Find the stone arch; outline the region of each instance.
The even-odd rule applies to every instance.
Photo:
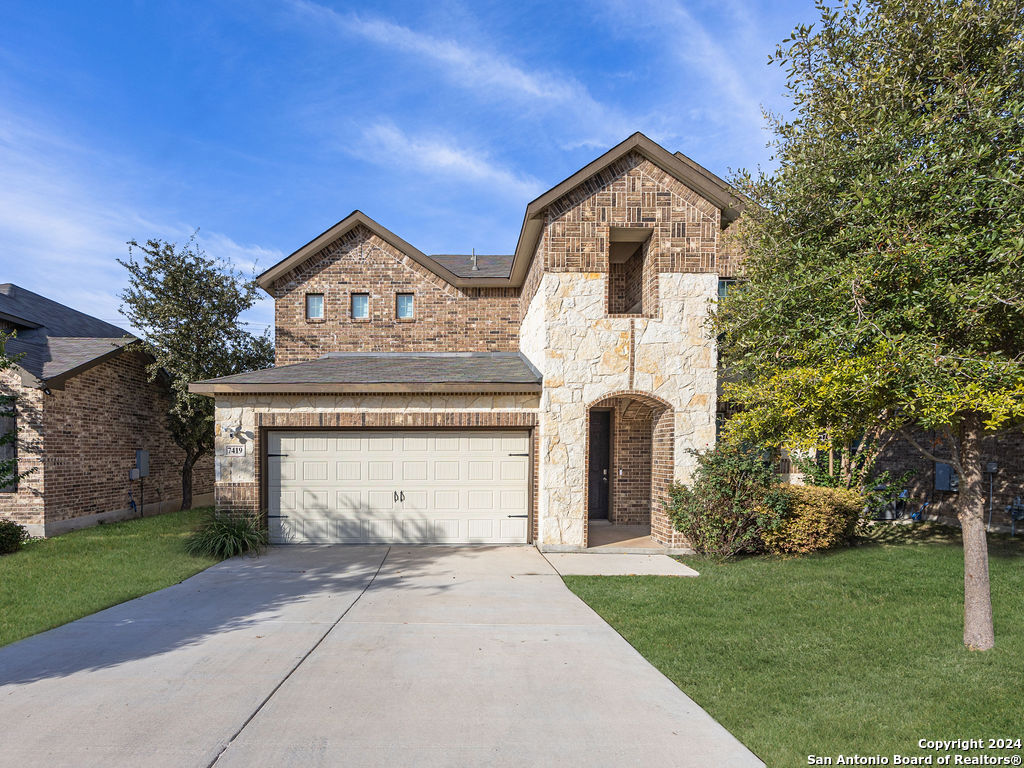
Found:
[[[611,466],[608,491],[608,518],[613,525],[649,525],[652,538],[668,545],[674,540],[671,526],[662,508],[662,503],[674,478],[674,410],[670,403],[652,393],[635,390],[621,390],[606,394],[590,403],[587,409],[587,481],[585,489],[586,532],[589,542],[589,523],[591,511],[591,488],[598,479],[591,480],[592,465],[591,458],[593,412],[598,411],[611,411]]]

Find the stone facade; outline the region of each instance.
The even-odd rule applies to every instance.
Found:
[[[135,449],[150,451],[150,474],[145,483],[146,513],[172,510],[180,506],[182,451],[174,444],[166,425],[168,399],[158,384],[147,381],[144,358],[128,350],[68,379],[62,389],[52,389],[49,395],[39,389],[22,386],[17,374],[5,376],[3,391],[17,395],[17,418],[19,470],[34,469],[19,483],[16,492],[0,492],[0,515],[24,524],[35,535],[50,535],[102,521],[126,517],[130,512],[129,489],[140,502],[139,483],[128,481],[128,470],[135,465]],[[213,459],[209,457],[195,465],[193,483],[194,503],[212,503]]]
[[[276,281],[273,293],[275,299],[276,365],[285,365],[313,359],[331,351],[515,351],[519,334],[519,291],[509,288],[457,288],[426,269],[360,225]],[[305,319],[305,296],[309,293],[324,294],[325,316],[323,320]],[[396,319],[396,296],[400,293],[413,293],[415,318],[410,321]],[[353,320],[350,311],[352,293],[369,293],[369,319]]]

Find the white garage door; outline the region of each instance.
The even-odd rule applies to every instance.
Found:
[[[529,435],[525,432],[489,431],[293,431],[269,433],[267,455],[269,520],[271,540],[276,543],[526,543],[528,519]]]

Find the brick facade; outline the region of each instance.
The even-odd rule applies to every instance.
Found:
[[[22,480],[16,493],[0,493],[0,515],[27,525],[34,534],[58,532],[75,527],[82,522],[123,516],[129,509],[129,489],[140,503],[139,482],[128,482],[128,470],[135,465],[135,449],[150,451],[150,474],[145,483],[146,512],[168,511],[180,504],[182,451],[175,445],[165,424],[169,401],[159,384],[147,381],[144,358],[129,349],[68,379],[63,389],[51,389],[51,395],[7,379],[4,388],[18,395],[19,468],[37,467],[35,472]],[[213,460],[208,456],[194,467],[193,494],[198,498],[213,491]]]
[[[333,351],[513,351],[518,349],[520,306],[519,290],[511,288],[456,288],[423,267],[362,226],[358,226],[276,281],[273,293],[275,299],[276,365],[285,365],[314,359]],[[305,315],[305,294],[320,293],[325,297],[325,320],[307,321]],[[413,293],[415,318],[411,321],[399,320],[394,316],[397,293]],[[369,293],[370,318],[356,321],[350,317],[351,294]]]

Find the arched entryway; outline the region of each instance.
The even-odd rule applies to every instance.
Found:
[[[660,398],[641,392],[625,391],[610,394],[590,404],[588,411],[586,507],[587,513],[587,542],[591,545],[591,530],[595,532],[595,542],[605,530],[598,531],[597,526],[611,525],[641,535],[648,535],[662,543],[670,543],[673,538],[661,505],[674,476],[674,420],[672,407]]]

